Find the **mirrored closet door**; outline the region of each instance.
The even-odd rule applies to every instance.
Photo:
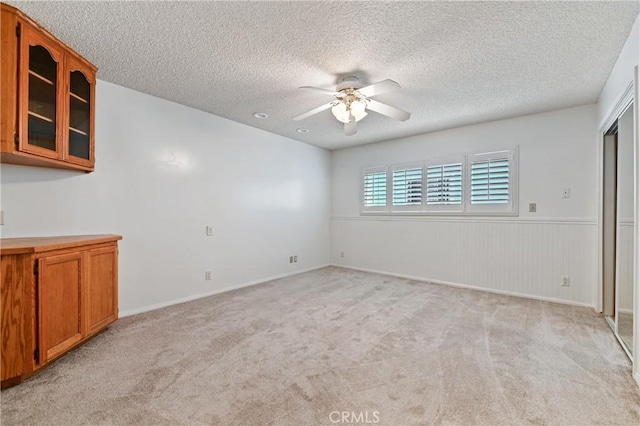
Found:
[[[618,119],[604,137],[603,156],[604,161],[603,166],[603,280],[604,285],[603,300],[603,311],[612,329],[627,352],[631,357],[633,345],[633,323],[634,319],[633,302],[634,297],[633,274],[635,213],[634,208],[634,178],[635,174],[633,132],[633,105],[631,105]]]

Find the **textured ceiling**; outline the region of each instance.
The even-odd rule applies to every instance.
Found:
[[[639,11],[639,1],[581,2],[21,2],[9,1],[52,31],[99,67],[99,78],[288,137],[332,150],[469,124],[595,102]],[[372,113],[359,123],[357,135],[348,137],[328,110],[300,122],[291,121],[294,116],[327,102],[333,98],[296,88],[305,85],[333,89],[339,78],[352,74],[369,83],[391,78],[401,84],[402,90],[375,98],[413,113],[405,123]],[[270,118],[262,121],[253,117],[252,112],[267,112]],[[296,133],[297,127],[309,128],[309,133]]]

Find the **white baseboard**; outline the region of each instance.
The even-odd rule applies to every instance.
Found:
[[[546,297],[527,294],[493,289],[463,284],[408,275],[370,269],[349,266],[337,264],[331,264],[331,266],[379,274],[418,281],[460,288],[487,292],[496,294],[512,296],[529,299],[575,306],[591,308],[595,310],[595,305],[567,300]]]
[[[142,307],[119,312],[119,318],[122,318],[139,314],[163,308],[170,306],[188,302],[241,288],[253,286],[275,280],[297,275],[331,266],[328,264],[322,265],[303,270],[283,274],[227,287],[217,289],[210,292],[198,294],[155,304],[149,305]]]

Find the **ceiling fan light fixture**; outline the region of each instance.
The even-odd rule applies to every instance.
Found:
[[[339,121],[346,124],[350,122],[350,116],[349,111],[347,108],[346,104],[342,102],[340,102],[331,108],[331,111],[335,118]]]
[[[335,118],[339,121],[346,124],[350,122],[350,114],[354,117],[357,122],[366,116],[367,116],[366,107],[367,105],[365,101],[361,100],[357,100],[349,103],[349,107],[346,102],[340,102],[331,108],[331,111]]]
[[[367,105],[365,101],[361,100],[357,100],[357,101],[352,102],[350,106],[351,112],[357,123],[359,121],[366,116],[367,116],[366,107]]]
[[[362,87],[357,78],[353,77],[347,77],[338,84],[335,91],[309,86],[303,86],[299,89],[311,90],[334,97],[334,100],[297,116],[293,117],[293,121],[299,121],[329,109],[335,118],[344,125],[344,135],[351,136],[357,134],[357,122],[368,115],[367,110],[401,121],[409,120],[411,113],[375,100],[370,98],[387,92],[399,89],[400,85],[396,82],[388,79]]]

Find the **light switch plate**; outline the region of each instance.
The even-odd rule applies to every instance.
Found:
[[[529,203],[529,212],[536,212],[537,210],[537,204],[535,203]]]

